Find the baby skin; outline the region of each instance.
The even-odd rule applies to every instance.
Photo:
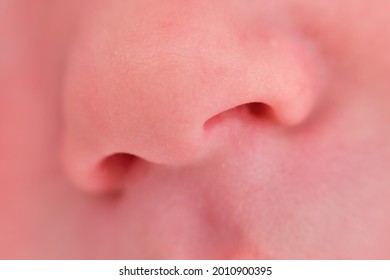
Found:
[[[342,259],[390,259],[390,24],[388,16],[390,2],[386,0],[317,0],[203,0],[128,0],[65,1],[59,0],[0,0],[0,259]]]

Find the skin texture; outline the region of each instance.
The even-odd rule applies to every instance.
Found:
[[[150,0],[106,1],[0,0],[0,258],[7,259],[85,259],[377,259],[390,259],[390,109],[390,80],[390,36],[388,16],[389,2],[385,0],[361,1],[252,0],[208,1]]]

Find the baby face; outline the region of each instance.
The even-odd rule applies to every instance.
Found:
[[[390,258],[390,94],[390,33],[388,17],[390,2],[383,0],[363,1],[252,0],[206,1],[153,0],[103,1],[1,0],[0,5],[0,171],[0,258],[60,258],[215,259]]]

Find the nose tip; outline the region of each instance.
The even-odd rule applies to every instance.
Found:
[[[299,124],[308,117],[318,97],[316,66],[305,45],[291,37],[274,34],[272,41],[254,41],[249,45],[242,46],[234,44],[230,33],[208,34],[202,29],[196,33],[168,39],[150,35],[146,41],[121,40],[113,46],[97,37],[86,36],[87,40],[76,43],[68,67],[64,98],[64,114],[65,124],[63,161],[69,175],[77,184],[93,190],[113,188],[128,171],[135,156],[156,164],[182,165],[200,160],[209,152],[205,139],[205,125],[228,110],[247,104],[262,104],[273,112],[276,124],[289,126]],[[138,37],[130,33],[129,38]],[[252,110],[261,106],[250,106]]]

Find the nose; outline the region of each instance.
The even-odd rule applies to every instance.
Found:
[[[82,25],[70,51],[65,77],[63,107],[65,125],[62,157],[66,172],[76,185],[95,192],[114,189],[129,170],[132,160],[137,157],[156,164],[183,165],[201,160],[209,151],[205,137],[207,124],[216,117],[231,109],[249,104],[266,107],[272,112],[274,125],[294,126],[308,119],[319,97],[317,68],[317,62],[308,44],[303,43],[299,36],[264,25],[259,28],[246,27],[234,28],[227,21],[190,14],[181,16],[154,15],[146,21],[136,17],[127,20],[124,16],[88,18]],[[145,22],[141,27],[138,22]]]

